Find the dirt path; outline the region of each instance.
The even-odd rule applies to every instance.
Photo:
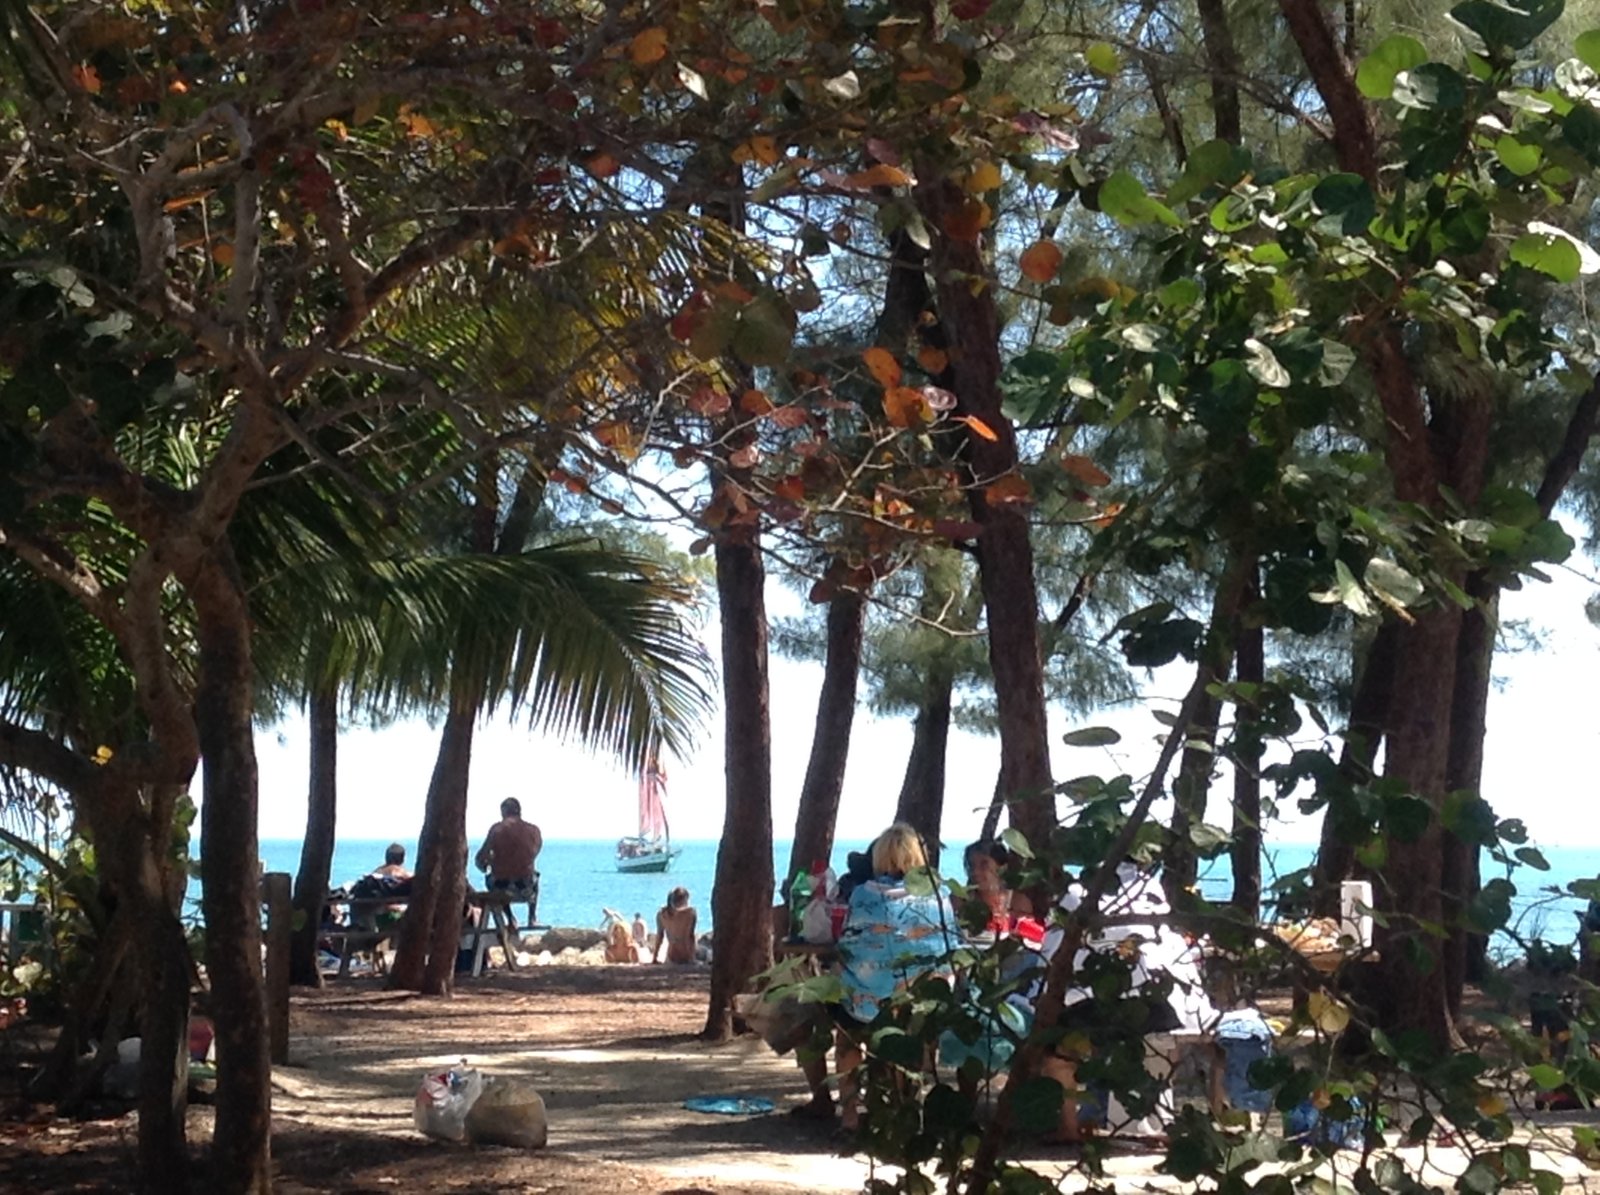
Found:
[[[465,981],[454,1000],[432,1000],[384,991],[376,980],[357,980],[294,996],[290,1065],[275,1072],[275,1154],[281,1195],[439,1191],[487,1195],[622,1192],[632,1195],[841,1195],[862,1190],[868,1171],[863,1159],[839,1156],[841,1143],[830,1128],[786,1116],[806,1095],[794,1061],[775,1057],[754,1037],[714,1046],[698,1041],[706,1000],[706,971],[649,967],[550,967]],[[133,1189],[134,1118],[117,1110],[104,1120],[66,1123],[43,1115],[0,1123],[0,1193],[49,1191],[120,1195]],[[422,1076],[463,1059],[490,1073],[526,1078],[543,1094],[550,1118],[550,1147],[541,1151],[457,1146],[424,1139],[412,1128],[412,1098]],[[1189,1191],[1193,1186],[1156,1173],[1159,1157],[1129,1153],[1111,1158],[1107,1177],[1115,1190]],[[711,1094],[766,1096],[778,1105],[775,1114],[755,1117],[709,1116],[683,1110],[686,1097]],[[1431,1148],[1432,1181],[1451,1187],[1468,1160],[1460,1150]],[[1541,1161],[1562,1173],[1571,1191],[1600,1189],[1575,1158],[1546,1156]],[[191,1108],[190,1140],[202,1148],[211,1133],[210,1108]],[[1072,1166],[1070,1158],[1035,1161],[1035,1166],[1061,1176]],[[1062,1180],[1062,1191],[1083,1190],[1082,1175]],[[1350,1153],[1338,1155],[1345,1172],[1357,1159]]]

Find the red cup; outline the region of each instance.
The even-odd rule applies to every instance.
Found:
[[[848,915],[848,906],[841,904],[834,904],[830,910],[831,932],[833,940],[839,940]]]

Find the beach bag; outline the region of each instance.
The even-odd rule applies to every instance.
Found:
[[[541,1096],[529,1083],[517,1078],[491,1076],[484,1079],[481,1093],[468,1110],[465,1120],[466,1139],[475,1144],[501,1145],[529,1149],[543,1148],[547,1144],[548,1129],[545,1105]]]
[[[462,1065],[445,1072],[426,1076],[419,1085],[414,1102],[414,1126],[428,1137],[458,1142],[465,1139],[468,1113],[483,1091],[484,1079],[480,1072]]]

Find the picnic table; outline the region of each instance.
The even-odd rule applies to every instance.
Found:
[[[353,957],[358,953],[376,952],[397,935],[407,901],[390,897],[359,897],[327,900],[324,909],[329,913],[343,912],[344,923],[319,931],[319,940],[328,942],[339,959],[338,977],[348,978]],[[502,946],[508,970],[517,971],[518,936],[510,912],[511,905],[526,899],[511,892],[501,891],[467,891],[466,900],[479,914],[461,929],[461,948],[472,951],[472,976],[479,976],[483,971],[489,946],[496,943]]]

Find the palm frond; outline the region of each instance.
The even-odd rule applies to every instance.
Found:
[[[584,544],[562,544],[511,555],[397,556],[379,560],[328,558],[289,569],[257,592],[255,603],[264,636],[295,645],[308,677],[317,673],[345,678],[358,702],[377,716],[445,708],[453,700],[471,700],[490,712],[504,705],[531,724],[640,765],[656,746],[685,754],[710,707],[711,666],[689,620],[693,590],[648,559]]]

